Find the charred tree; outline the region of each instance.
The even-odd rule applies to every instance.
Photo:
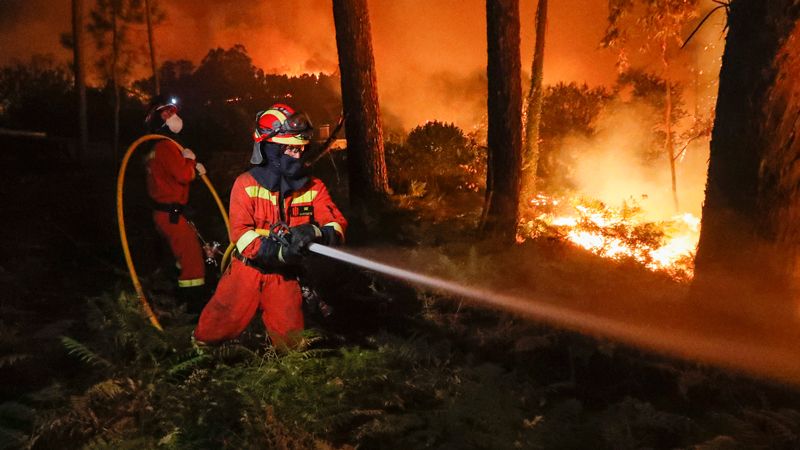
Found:
[[[342,97],[346,130],[350,202],[356,207],[380,205],[388,197],[389,191],[385,160],[380,108],[378,100],[375,66],[372,45],[371,30],[366,0],[333,0],[333,10],[341,80]]]
[[[728,22],[729,28],[723,57],[712,140],[701,232],[696,259],[695,293],[713,291],[715,296],[742,300],[729,305],[733,308],[756,304],[761,310],[782,310],[765,305],[770,297],[778,305],[795,309],[790,300],[799,288],[798,256],[800,247],[800,140],[796,139],[800,108],[800,3],[796,0],[735,0],[730,3]]]
[[[152,15],[153,13],[150,4],[150,0],[144,0],[144,6],[145,10],[144,13],[146,20],[149,49],[150,63],[153,75],[153,91],[154,95],[160,95],[160,84],[158,68],[156,57],[156,51],[153,30],[153,20]]]
[[[516,235],[520,189],[520,178],[522,162],[521,145],[521,82],[519,0],[486,0],[487,15],[488,139],[488,166],[484,215],[481,226],[484,235],[508,244],[513,243]]]
[[[79,142],[79,159],[86,157],[88,150],[88,132],[87,109],[85,76],[86,70],[84,51],[83,10],[83,0],[72,0],[72,23],[75,88],[77,94],[78,108]]]
[[[535,27],[535,45],[532,63],[531,76],[531,84],[526,104],[525,125],[525,134],[522,171],[522,200],[524,205],[536,193],[536,178],[539,155],[538,143],[543,101],[543,66],[545,39],[547,20],[547,0],[538,0]]]

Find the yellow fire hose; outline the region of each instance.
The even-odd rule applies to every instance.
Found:
[[[220,270],[222,274],[229,263],[234,249],[235,249],[235,243],[231,241],[223,256],[220,263]]]
[[[143,142],[160,139],[165,139],[170,141],[177,145],[180,150],[184,148],[174,140],[166,136],[155,134],[149,134],[139,138],[129,146],[122,160],[117,179],[117,217],[121,242],[127,266],[135,289],[144,311],[148,317],[152,325],[159,330],[164,331],[147,300],[133,264],[127,238],[127,235],[124,223],[123,196],[124,179],[128,163],[132,154]],[[230,222],[225,208],[212,184],[206,175],[201,175],[200,177],[212,195],[218,207],[229,234],[230,232]]]

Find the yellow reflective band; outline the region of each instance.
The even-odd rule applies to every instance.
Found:
[[[334,228],[342,237],[344,237],[344,233],[342,228],[340,224],[336,222],[331,222],[324,225],[322,226],[330,226]]]
[[[294,135],[296,136],[283,137],[275,136],[270,139],[276,143],[288,145],[304,145],[308,144],[309,140],[305,139],[300,135]]]
[[[257,238],[261,236],[270,236],[270,230],[264,229],[256,229],[254,230],[249,230],[242,235],[237,242],[236,245],[237,250],[241,253]]]
[[[269,200],[272,204],[277,206],[278,202],[276,193],[273,193],[266,189],[260,186],[249,186],[245,188],[245,191],[250,198],[259,198]]]
[[[318,194],[318,190],[309,190],[301,195],[293,198],[292,200],[292,204],[299,203],[309,203],[313,201]]]
[[[178,286],[183,288],[184,287],[192,287],[201,286],[205,284],[205,280],[202,278],[198,278],[196,279],[182,280],[178,280]]]
[[[237,249],[241,254],[253,241],[261,236],[258,232],[253,230],[249,230],[242,235],[237,241],[236,244]]]

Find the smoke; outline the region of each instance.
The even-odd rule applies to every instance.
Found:
[[[700,215],[707,164],[708,148],[700,143],[688,148],[685,157],[676,161],[677,190],[680,209],[676,211],[673,202],[669,158],[660,147],[653,149],[653,122],[642,118],[651,118],[660,113],[651,106],[636,102],[618,101],[608,107],[598,120],[596,137],[589,139],[573,137],[566,139],[562,151],[577,155],[574,176],[578,191],[590,197],[604,201],[607,205],[618,206],[624,200],[637,202],[644,211],[646,218],[654,220],[666,219],[680,212],[690,212],[696,216]],[[660,152],[656,158],[647,158],[652,149]]]
[[[197,62],[212,48],[228,48],[237,44],[244,45],[256,66],[268,73],[285,73],[293,75],[309,72],[334,72],[338,68],[332,12],[330,2],[323,0],[308,0],[297,2],[228,0],[210,2],[198,2],[191,0],[174,0],[160,3],[166,15],[166,20],[156,29],[156,39],[159,44],[162,59],[187,59]]]
[[[411,0],[398,0],[391,2],[370,2],[379,93],[382,109],[401,120],[402,127],[407,130],[433,119],[454,123],[467,131],[479,126],[486,114],[486,39],[485,2],[478,0],[423,2]],[[545,83],[577,81],[599,84],[612,82],[615,78],[614,55],[597,47],[605,27],[606,0],[563,0],[549,3],[549,24],[546,38]],[[530,69],[534,44],[534,22],[536,2],[522,2],[520,11],[521,23],[521,62],[525,73]],[[523,86],[527,86],[529,74],[523,73]]]
[[[70,2],[56,2],[45,0],[1,0],[0,5],[0,64],[4,65],[16,60],[26,62],[34,55],[48,55],[62,61],[71,56],[71,52],[63,48],[60,43],[60,34],[71,30],[71,9]]]
[[[576,138],[566,139],[563,150],[578,156],[574,175],[579,191],[588,196],[599,199],[614,207],[624,200],[633,200],[643,207],[645,218],[655,220],[667,219],[677,213],[673,201],[669,160],[664,149],[658,148],[662,153],[654,160],[646,161],[643,155],[651,145],[653,117],[664,113],[644,104],[620,99],[604,110],[597,124],[598,134],[591,140]],[[669,76],[682,87],[684,103],[683,107],[689,115],[673,130],[679,137],[674,144],[676,154],[680,153],[688,139],[680,139],[680,132],[688,128],[693,116],[712,117],[717,93],[717,84],[723,46],[724,15],[720,14],[707,22],[692,39],[685,49],[671,54],[674,64]],[[676,161],[676,180],[679,212],[689,212],[699,217],[701,213],[709,156],[709,138],[705,137],[691,142]],[[660,74],[657,66],[649,70],[656,74]],[[713,6],[706,5],[701,17]],[[684,35],[692,31],[690,27]]]
[[[369,5],[380,105],[388,126],[405,130],[434,119],[454,123],[465,129],[472,129],[485,116],[486,102],[485,66],[486,62],[485,2],[481,0],[443,0],[435,2],[420,2],[416,0],[398,0],[390,2],[370,0]],[[257,66],[269,73],[339,72],[331,3],[326,0],[308,0],[301,2],[226,0],[214,2],[198,2],[191,0],[173,0],[159,3],[166,13],[166,19],[156,30],[160,59],[187,59],[197,62],[212,48],[243,44]],[[545,82],[574,81],[596,84],[608,83],[614,80],[614,55],[597,47],[605,27],[606,0],[565,0],[550,3],[545,70]],[[521,7],[521,55],[523,68],[530,68],[533,50],[535,2],[522,2]]]
[[[485,2],[481,0],[442,0],[434,2],[411,0],[380,1],[369,0],[370,18],[381,108],[391,125],[407,130],[433,119],[450,122],[468,130],[479,124],[486,110],[486,53]],[[292,75],[308,72],[334,73],[339,71],[331,2],[327,0],[305,0],[301,2],[234,0],[199,2],[192,0],[163,0],[157,3],[165,18],[154,29],[159,61],[186,59],[198,64],[211,48],[228,48],[237,44],[244,45],[256,65],[268,73],[285,73]],[[591,85],[611,85],[616,77],[614,52],[598,48],[606,27],[607,5],[606,0],[561,0],[549,3],[544,70],[544,84],[574,81]],[[4,63],[15,57],[25,59],[33,53],[51,53],[67,62],[71,54],[59,46],[59,35],[70,30],[69,2],[7,0],[0,3],[0,61]],[[534,25],[536,2],[522,2],[520,8],[523,89],[527,90],[535,36]],[[705,27],[687,51],[681,54],[682,62],[704,63],[708,60],[700,49],[710,42],[720,42],[721,18],[717,18]],[[132,32],[140,45],[147,37],[140,25]],[[703,72],[703,83],[716,77],[716,71],[707,67]],[[85,6],[87,15],[94,2],[87,0]],[[143,77],[147,72],[144,63],[140,69]],[[87,41],[89,53],[95,47]]]
[[[24,2],[19,0],[15,1],[10,0],[8,1],[0,2],[0,26],[6,27],[14,23],[15,18],[20,16],[20,14],[24,13]]]

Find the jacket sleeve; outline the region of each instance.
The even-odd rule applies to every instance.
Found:
[[[313,202],[315,219],[322,230],[325,238],[325,244],[330,245],[336,244],[344,242],[347,225],[347,221],[333,201],[327,189],[324,184],[320,181],[319,191]]]
[[[196,162],[190,159],[184,158],[177,146],[173,143],[165,140],[160,140],[155,147],[155,157],[171,176],[180,184],[189,184],[195,177],[195,168]]]
[[[254,258],[258,251],[262,236],[255,231],[256,227],[254,214],[255,210],[255,205],[253,200],[246,192],[244,182],[241,177],[235,181],[231,191],[230,204],[230,208],[231,240],[235,243],[239,253],[248,258]]]

